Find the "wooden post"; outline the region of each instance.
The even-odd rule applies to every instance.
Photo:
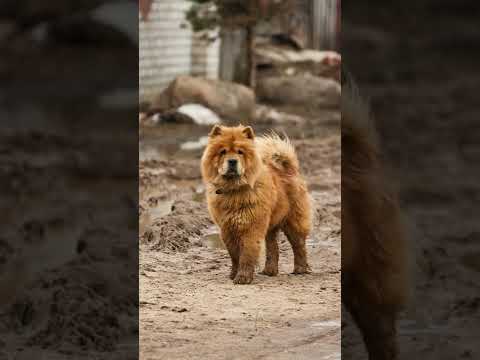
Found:
[[[255,28],[257,15],[257,0],[249,0],[249,17],[253,19],[248,22],[246,30],[246,38],[247,66],[247,71],[248,75],[247,77],[248,85],[255,91],[256,83],[256,72],[255,49]]]
[[[321,19],[321,10],[322,0],[313,0],[311,6],[311,11],[312,37],[312,48],[317,50],[321,50],[321,37],[322,33],[321,24],[322,26]]]
[[[247,59],[248,85],[253,89],[255,89],[256,83],[256,72],[255,49],[255,28],[252,24],[247,27],[246,34]]]

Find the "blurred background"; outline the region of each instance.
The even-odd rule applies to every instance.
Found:
[[[400,320],[398,330],[401,358],[444,359],[480,359],[477,334],[480,326],[479,297],[480,224],[478,220],[479,189],[478,185],[479,171],[478,163],[480,131],[478,119],[479,54],[480,29],[477,24],[480,13],[480,4],[476,1],[465,0],[453,2],[449,1],[423,0],[398,2],[370,1],[368,6],[359,2],[345,3],[342,14],[342,46],[345,65],[356,79],[362,94],[370,101],[381,143],[384,162],[389,170],[391,183],[399,190],[401,205],[405,212],[410,232],[412,259],[412,301]],[[342,329],[342,359],[367,359],[360,336],[345,312],[345,323]]]
[[[201,5],[197,6],[198,11],[192,11],[192,2],[195,9],[195,2],[184,0],[179,1],[169,0],[140,0],[139,84],[141,101],[150,102],[158,92],[167,86],[176,76],[187,74],[247,83],[246,70],[247,66],[246,55],[247,50],[246,25],[235,28],[213,28],[196,31],[196,27],[201,28],[201,22],[190,24],[185,13],[191,14],[201,12]],[[255,26],[256,40],[265,46],[275,38],[283,38],[285,45],[289,45],[294,49],[339,50],[340,0],[302,0],[291,2],[293,9],[283,10],[283,14]],[[270,0],[256,2],[257,12],[265,14],[265,20],[282,2]],[[199,1],[197,5],[203,3],[203,9],[207,10],[211,3]],[[231,4],[227,2],[229,6],[236,5],[232,0]],[[249,3],[247,1],[237,3]]]
[[[136,1],[50,1],[16,0],[2,2],[0,9],[0,145],[0,207],[2,215],[0,233],[0,358],[5,359],[93,359],[108,358],[123,359],[135,357],[138,352],[138,227],[137,217],[138,181],[138,134],[136,118],[138,111],[138,5]]]

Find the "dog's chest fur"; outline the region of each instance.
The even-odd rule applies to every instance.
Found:
[[[221,194],[215,194],[209,195],[209,205],[210,211],[216,223],[221,227],[226,226],[230,228],[236,228],[240,230],[254,226],[254,223],[260,219],[264,221],[268,221],[270,227],[278,225],[285,217],[288,212],[288,201],[282,201],[285,194],[279,192],[272,182],[275,180],[271,177],[261,179],[255,184],[254,188],[247,191],[243,191]]]

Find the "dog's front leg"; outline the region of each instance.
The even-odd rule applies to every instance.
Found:
[[[230,275],[230,279],[234,279],[236,277],[238,270],[239,260],[240,246],[238,238],[233,234],[227,230],[223,230],[221,233],[221,237],[229,253],[232,263]]]
[[[261,246],[261,241],[264,241],[267,229],[257,228],[253,225],[242,237],[240,245],[240,253],[238,271],[234,279],[234,284],[250,284],[253,279],[255,267],[257,263]]]

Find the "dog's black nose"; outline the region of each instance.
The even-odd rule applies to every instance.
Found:
[[[237,160],[235,159],[229,159],[228,162],[229,167],[231,168],[236,167],[237,164]]]

